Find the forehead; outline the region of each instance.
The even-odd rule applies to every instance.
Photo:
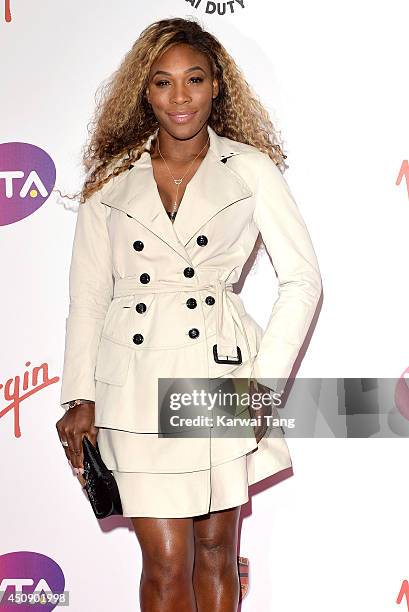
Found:
[[[197,49],[185,43],[177,43],[164,51],[160,57],[159,57],[152,63],[150,71],[151,73],[155,70],[161,69],[171,73],[174,72],[182,71],[194,65],[200,66],[205,70],[210,70],[210,63],[206,55]]]

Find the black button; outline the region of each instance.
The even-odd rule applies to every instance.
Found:
[[[138,313],[144,313],[146,310],[147,309],[146,304],[142,303],[138,303],[135,308]]]
[[[142,334],[141,334],[138,333],[133,336],[133,342],[136,344],[140,344],[142,343],[144,339]]]
[[[213,305],[215,303],[215,299],[211,296],[207,296],[205,299],[206,304],[211,305]]]
[[[184,269],[184,276],[190,278],[194,276],[194,269],[190,267],[188,267]]]
[[[197,328],[193,328],[191,329],[190,329],[188,333],[189,333],[190,338],[197,338],[199,335],[199,330]]]
[[[140,282],[144,284],[149,283],[150,279],[150,277],[148,273],[144,273],[140,275]]]
[[[126,213],[129,218],[132,218],[132,216],[127,213]]]
[[[133,244],[133,248],[137,251],[141,251],[144,247],[144,243],[142,241],[138,240],[136,240]]]
[[[197,302],[195,298],[189,298],[186,302],[187,307],[191,309],[196,308],[197,304]]]
[[[203,246],[207,245],[208,241],[208,238],[204,235],[199,235],[197,238],[197,243],[199,246]]]

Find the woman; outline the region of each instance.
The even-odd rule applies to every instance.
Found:
[[[143,566],[140,587],[141,610],[157,611],[236,610],[239,599],[237,560],[237,529],[241,504],[248,500],[248,486],[291,465],[286,442],[277,431],[270,438],[264,420],[249,436],[213,436],[160,437],[158,379],[199,379],[248,378],[252,398],[257,390],[282,393],[317,306],[321,290],[320,272],[308,232],[281,172],[284,157],[267,114],[252,92],[233,60],[219,42],[192,19],[173,18],[156,22],[144,30],[107,86],[108,92],[97,110],[95,128],[84,161],[91,172],[85,183],[77,220],[70,272],[70,310],[67,322],[61,405],[68,409],[56,426],[67,457],[76,469],[82,469],[81,439],[85,435],[98,442],[102,457],[118,483],[125,516],[130,517],[142,550]],[[280,283],[280,293],[265,333],[247,313],[238,295],[232,291],[261,231]]]

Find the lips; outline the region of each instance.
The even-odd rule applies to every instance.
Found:
[[[183,111],[178,112],[177,111],[173,112],[167,113],[171,120],[175,122],[176,123],[185,123],[189,121],[196,115],[197,111]]]

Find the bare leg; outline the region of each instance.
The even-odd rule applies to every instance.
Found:
[[[195,542],[195,557],[193,577],[193,581],[196,597],[198,612],[236,612],[239,603],[240,583],[238,571],[237,556],[238,523],[241,506],[211,513],[198,517],[194,517],[193,521]]]
[[[192,580],[192,576],[194,560],[194,545],[193,518],[176,518],[169,519],[137,517],[131,519],[142,551],[143,565],[139,589],[141,612],[197,612]]]

